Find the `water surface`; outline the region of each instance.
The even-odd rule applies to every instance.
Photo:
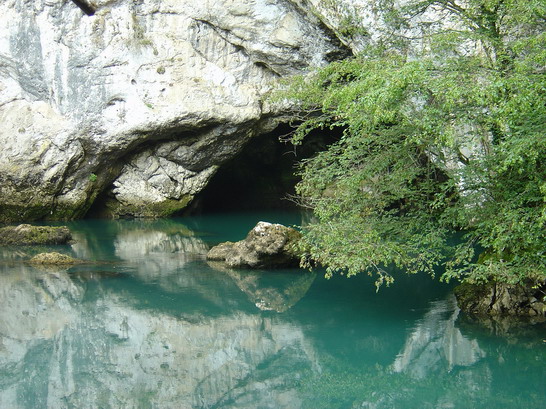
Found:
[[[297,270],[263,271],[234,271],[205,261],[206,250],[220,241],[242,239],[258,220],[295,224],[302,222],[296,213],[274,214],[225,214],[157,221],[117,221],[91,220],[69,223],[77,242],[70,246],[14,248],[0,248],[0,409],[39,408],[156,408],[160,409],[199,408],[397,408],[543,408],[545,400],[546,326],[538,323],[506,328],[495,322],[479,325],[458,311],[449,286],[424,277],[409,277],[398,273],[395,285],[376,294],[372,279],[365,277],[323,279],[322,273]],[[67,269],[33,267],[24,262],[35,253],[48,250],[61,251],[91,262]]]

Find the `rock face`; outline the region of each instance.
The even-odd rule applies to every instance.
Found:
[[[273,224],[261,221],[248,234],[244,240],[234,243],[230,242],[222,243],[212,248],[207,255],[207,259],[213,261],[223,261],[228,267],[235,268],[265,268],[291,266],[298,264],[299,258],[294,246],[300,237],[300,233],[294,229],[278,224]]]
[[[508,284],[491,282],[486,284],[475,284],[463,283],[454,289],[459,307],[465,312],[481,316],[495,316],[499,317],[506,316],[535,317],[546,321],[546,304],[544,300],[546,289],[546,282],[538,286],[533,284],[523,285],[512,285]]]
[[[107,208],[113,216],[165,216],[185,207],[206,184],[221,164],[235,155],[253,135],[268,132],[276,126],[276,112],[263,104],[263,97],[279,77],[295,74],[313,65],[320,65],[347,52],[331,32],[300,2],[285,0],[220,0],[216,1],[140,0],[95,0],[95,15],[88,16],[72,2],[7,0],[0,4],[0,163],[0,221],[49,218],[58,219],[82,217],[100,193],[108,198]]]
[[[73,238],[68,228],[64,226],[58,227],[38,226],[34,226],[27,224],[22,224],[17,226],[9,226],[0,229],[0,245],[37,245],[60,244],[65,244]]]

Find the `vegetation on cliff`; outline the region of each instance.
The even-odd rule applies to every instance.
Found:
[[[297,189],[301,202],[313,210],[317,221],[303,227],[305,246],[309,253],[307,262],[325,264],[329,275],[337,272],[350,275],[365,271],[377,275],[377,285],[392,282],[393,278],[383,266],[394,265],[412,273],[424,271],[433,275],[437,266],[444,266],[444,279],[458,278],[470,282],[493,280],[507,283],[538,282],[546,280],[546,138],[543,131],[546,120],[546,4],[539,0],[422,0],[409,2],[400,9],[384,0],[375,2],[383,8],[386,25],[394,30],[389,40],[365,50],[353,58],[333,63],[310,76],[293,79],[281,96],[298,102],[302,114],[292,140],[297,145],[312,131],[318,129],[343,129],[343,136],[326,150],[301,164],[302,180]],[[405,48],[412,40],[395,35],[412,21],[423,17],[431,12],[438,20],[420,26],[421,50]]]

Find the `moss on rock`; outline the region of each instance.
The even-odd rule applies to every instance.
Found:
[[[193,199],[193,195],[184,195],[180,200],[172,199],[167,199],[160,202],[132,204],[125,204],[115,200],[108,200],[105,204],[105,209],[101,213],[102,216],[114,218],[132,217],[151,218],[161,218],[171,216],[185,209]]]
[[[27,222],[39,220],[73,220],[83,217],[88,209],[92,198],[85,200],[75,203],[25,203],[20,205],[14,204],[2,204],[0,207],[0,224],[8,224],[18,222]]]
[[[37,205],[29,205],[25,206],[11,205],[2,205],[0,208],[0,223],[5,224],[16,222],[25,221],[39,220],[44,218],[49,212],[47,206]]]
[[[67,255],[56,252],[50,252],[46,253],[40,253],[36,255],[29,261],[31,264],[48,265],[71,265],[83,263],[83,260],[76,259]]]
[[[546,283],[534,283],[530,282],[522,284],[513,284],[499,283],[492,281],[485,283],[463,283],[456,287],[454,291],[459,308],[464,312],[476,315],[489,316],[521,316],[546,317],[546,305],[545,301],[546,291]]]
[[[9,226],[0,229],[0,245],[39,245],[66,244],[73,238],[69,229],[65,226],[56,227],[42,226],[34,226],[27,224],[22,224],[17,226]]]
[[[235,243],[228,242],[220,244],[210,250],[207,256],[207,260],[221,261],[231,268],[274,268],[279,267],[298,266],[300,258],[295,249],[301,235],[297,230],[278,224],[274,224],[265,222],[258,222],[258,224],[250,231],[245,239]]]
[[[235,243],[229,241],[222,243],[215,246],[208,252],[207,256],[207,260],[212,261],[225,261],[229,254],[233,249]]]

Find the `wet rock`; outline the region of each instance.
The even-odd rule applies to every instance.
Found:
[[[34,226],[27,224],[22,224],[17,226],[9,226],[0,229],[0,245],[39,245],[62,244],[66,244],[73,238],[68,228],[64,226],[58,227],[38,226]]]
[[[463,283],[454,289],[457,300],[459,306],[464,312],[477,315],[488,316],[541,317],[546,319],[546,310],[542,301],[544,299],[546,288],[546,283],[537,284],[531,282],[523,284],[508,284],[502,283],[491,282],[478,284]]]
[[[48,265],[70,265],[79,264],[83,261],[74,258],[67,255],[56,252],[49,252],[47,253],[40,253],[35,256],[29,261],[31,264]]]
[[[250,231],[245,239],[236,243],[226,242],[212,248],[207,255],[207,259],[213,261],[223,261],[228,267],[235,268],[272,268],[298,265],[299,256],[295,248],[297,242],[301,236],[299,232],[291,228],[278,224],[274,224],[261,221]]]

